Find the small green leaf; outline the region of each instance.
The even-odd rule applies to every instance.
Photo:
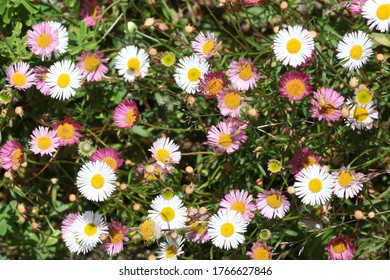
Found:
[[[135,126],[131,129],[131,133],[132,132],[141,136],[141,137],[145,137],[145,138],[150,136],[150,132],[146,130],[140,126]]]

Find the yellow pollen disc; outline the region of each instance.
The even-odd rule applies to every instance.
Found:
[[[268,196],[267,195],[266,201],[268,205],[272,208],[276,209],[282,206],[282,197],[280,195],[276,194],[272,194]]]
[[[188,79],[192,82],[197,82],[199,79],[201,75],[201,71],[197,68],[191,68],[190,70],[189,68],[187,75]]]
[[[236,201],[238,202],[234,202],[231,206],[231,209],[236,211],[242,214],[243,215],[246,211],[246,207],[244,203],[240,201]]]
[[[57,135],[63,140],[69,140],[73,138],[75,134],[75,130],[73,126],[73,125],[66,123],[59,125],[57,129]]]
[[[202,49],[204,54],[207,55],[214,55],[216,52],[216,45],[213,41],[209,41],[204,44]]]
[[[300,40],[293,38],[289,40],[286,45],[287,50],[290,54],[294,54],[298,53],[301,49],[301,44]]]
[[[280,162],[276,160],[273,160],[269,162],[268,167],[269,171],[273,172],[271,173],[276,173],[280,171],[282,168],[281,164]]]
[[[234,109],[238,108],[241,104],[241,96],[236,92],[232,91],[232,92],[227,93],[224,98],[224,102],[225,106],[229,109]]]
[[[347,249],[347,247],[345,243],[341,240],[339,240],[339,241],[332,245],[331,246],[332,251],[338,254],[340,254],[344,253]]]
[[[137,116],[134,109],[130,109],[126,114],[125,118],[125,122],[129,125],[133,125],[135,122],[137,118]]]
[[[256,260],[269,260],[269,252],[266,248],[262,247],[257,247],[253,253],[253,259]]]
[[[14,85],[20,87],[25,85],[27,81],[26,76],[24,74],[20,73],[16,73],[12,75],[11,80]]]
[[[316,178],[309,180],[308,186],[311,192],[316,193],[321,191],[322,189],[322,181],[320,179]]]
[[[84,232],[87,236],[91,236],[95,235],[98,229],[96,225],[92,223],[87,224],[84,228]]]
[[[197,223],[193,223],[192,222],[191,227],[198,228],[193,231],[197,234],[202,234],[206,231],[206,227],[201,225],[202,224]]]
[[[329,115],[333,114],[333,113],[335,110],[335,108],[332,102],[325,100],[325,105],[323,106],[319,106],[319,112],[322,114]]]
[[[387,4],[382,4],[378,6],[376,13],[377,17],[381,20],[388,20],[390,17],[390,4],[389,4],[385,3]]]
[[[317,164],[317,160],[314,158],[309,156],[309,157],[306,158],[302,161],[301,166],[303,168],[307,168],[307,167],[312,165]]]
[[[168,67],[173,65],[175,61],[175,57],[172,53],[168,53],[166,54],[161,58],[161,62],[163,65]]]
[[[171,222],[175,217],[175,212],[173,208],[169,207],[164,207],[161,212],[160,215],[161,219],[166,222]]]
[[[52,144],[52,142],[50,138],[51,137],[45,136],[41,136],[37,141],[37,145],[40,150],[45,150],[49,148]]]
[[[362,107],[357,107],[354,111],[353,116],[356,121],[361,122],[362,122],[367,119],[368,115],[368,110],[366,108]]]
[[[238,72],[239,72],[238,74],[240,78],[241,79],[245,81],[249,80],[250,79],[253,77],[253,71],[252,66],[246,63],[245,64],[240,66]]]
[[[41,48],[47,48],[51,43],[51,39],[49,35],[47,34],[41,34],[37,37],[36,41],[37,45]]]
[[[287,94],[293,97],[298,97],[304,94],[306,89],[305,88],[305,83],[298,79],[294,79],[287,82],[286,86],[285,86]]]
[[[233,224],[228,222],[226,223],[225,223],[221,226],[220,231],[222,235],[223,236],[227,238],[232,236],[234,233],[235,229]]]
[[[350,184],[353,179],[354,179],[351,173],[349,172],[343,172],[341,173],[340,174],[338,180],[339,185],[342,187],[349,187]]]
[[[84,67],[88,72],[92,72],[97,70],[100,64],[101,64],[99,59],[92,55],[90,55],[85,58],[83,62],[84,66]]]
[[[103,187],[105,183],[105,181],[104,177],[100,174],[94,174],[91,179],[90,182],[90,183],[95,189],[99,189]]]
[[[223,147],[226,148],[232,147],[231,146],[233,142],[233,139],[231,135],[227,134],[221,134],[218,140],[218,144]]]
[[[145,241],[149,241],[153,239],[154,235],[154,221],[152,220],[146,220],[146,221],[142,223],[139,227],[139,230],[142,236]]]
[[[66,73],[63,73],[65,74],[61,74],[58,78],[57,81],[57,85],[62,88],[63,88],[67,87],[70,83],[70,75]]]
[[[214,96],[218,94],[219,91],[223,89],[223,81],[221,79],[215,78],[211,80],[210,80],[207,85],[207,90],[209,94],[210,95]]]
[[[110,169],[114,169],[113,170],[117,167],[117,161],[112,157],[108,156],[104,158],[103,161],[104,162],[112,168]]]
[[[363,53],[363,47],[360,45],[355,45],[351,48],[350,53],[350,57],[355,60],[356,60],[360,59]]]
[[[21,149],[15,149],[11,154],[11,156],[13,164],[15,164],[15,165],[19,163],[21,155],[22,155],[22,153]]]
[[[109,231],[109,236],[108,236],[110,243],[115,244],[121,242],[123,238],[123,234],[121,230],[115,228],[111,228]]]
[[[134,57],[135,58],[130,58],[127,63],[127,65],[128,69],[133,71],[138,70],[139,70],[140,66],[140,62],[138,58]]]
[[[364,89],[357,91],[356,97],[357,101],[362,104],[368,104],[372,99],[372,95],[368,90]]]
[[[155,156],[158,161],[163,162],[167,160],[169,157],[170,159],[170,154],[168,150],[164,148],[162,148],[158,150],[157,151]]]
[[[165,253],[167,258],[171,259],[172,258],[176,255],[177,251],[177,247],[176,245],[172,245],[167,248]]]

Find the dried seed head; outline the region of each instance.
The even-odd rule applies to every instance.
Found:
[[[189,25],[186,25],[184,30],[185,30],[186,33],[192,33],[194,31],[194,27],[192,25],[188,24]]]
[[[24,204],[25,203],[20,203],[22,204],[18,204],[17,207],[17,211],[21,214],[27,213],[26,212],[26,208]]]

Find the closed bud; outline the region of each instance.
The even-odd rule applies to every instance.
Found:
[[[75,194],[70,194],[69,197],[69,201],[72,202],[76,201],[77,198]]]
[[[375,213],[372,211],[368,213],[368,217],[371,219],[375,217]]]
[[[22,204],[18,204],[17,207],[17,211],[21,214],[27,213],[26,212],[26,208],[24,204],[25,203],[20,203]]]
[[[155,48],[151,48],[149,51],[149,54],[152,56],[156,56],[157,54],[157,50]]]
[[[341,111],[342,117],[344,118],[348,118],[349,116],[350,111],[348,107],[346,106],[344,106]]]
[[[354,215],[355,219],[357,220],[361,220],[365,218],[364,213],[360,210],[355,210]]]
[[[353,88],[354,88],[358,87],[359,83],[358,78],[356,77],[352,77],[349,82],[349,85]]]
[[[144,27],[148,27],[153,26],[155,22],[154,18],[147,18],[144,23]]]
[[[202,215],[206,214],[208,212],[207,208],[202,206],[202,207],[199,208],[198,213]]]
[[[288,8],[288,3],[286,1],[282,1],[280,5],[281,9],[285,10],[286,9]]]
[[[291,195],[294,195],[296,192],[296,190],[294,186],[290,186],[287,188],[287,192]]]
[[[185,30],[186,33],[192,33],[194,31],[194,27],[189,24],[187,25],[186,25],[184,30]]]
[[[193,168],[191,166],[187,166],[185,169],[186,173],[190,175],[192,175],[194,172]]]

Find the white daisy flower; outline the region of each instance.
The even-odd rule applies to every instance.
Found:
[[[184,253],[182,249],[184,241],[183,237],[180,235],[175,239],[173,239],[169,237],[166,238],[166,242],[161,242],[159,248],[160,248],[157,252],[156,250],[157,257],[158,259],[167,260],[176,260],[178,256]]]
[[[128,46],[121,49],[119,53],[115,59],[115,67],[118,71],[118,73],[124,77],[125,81],[133,82],[137,76],[144,77],[147,75],[148,69],[150,65],[148,59],[149,57],[143,49],[139,49],[135,46]]]
[[[159,195],[152,201],[151,206],[152,210],[148,210],[148,218],[152,219],[158,223],[162,230],[166,230],[167,229],[172,230],[185,227],[186,218],[186,213],[187,209],[183,205],[182,201],[175,195],[170,199],[165,199],[163,196]]]
[[[356,128],[360,130],[363,129],[371,129],[373,125],[374,119],[378,119],[378,112],[376,109],[376,107],[372,101],[367,104],[359,104],[355,103],[351,109],[350,108],[348,119],[347,117],[346,124],[347,126],[351,126],[352,130]],[[353,104],[350,100],[348,104]]]
[[[195,55],[192,56],[181,58],[178,65],[175,70],[174,78],[177,84],[182,89],[189,93],[193,94],[199,91],[199,85],[200,79],[203,79],[205,74],[208,72],[210,66],[206,60]]]
[[[211,240],[214,245],[222,249],[236,249],[239,244],[243,243],[245,239],[243,233],[245,233],[247,229],[247,223],[243,220],[242,215],[238,212],[234,210],[220,210],[218,213],[213,215],[210,219],[208,226],[208,232]]]
[[[301,198],[304,204],[315,205],[321,205],[326,203],[330,199],[334,184],[334,180],[330,174],[323,168],[319,165],[313,165],[308,167],[301,170],[295,177],[296,181],[294,184],[296,191],[297,196]]]
[[[370,29],[376,28],[378,30],[382,32],[388,32],[390,25],[390,0],[369,0],[365,2],[362,8],[362,16],[368,20],[368,24]]]
[[[361,31],[353,32],[345,35],[342,40],[337,47],[337,58],[343,61],[347,61],[343,65],[344,68],[348,68],[350,70],[360,67],[367,62],[368,58],[372,55],[373,51],[372,51],[371,47],[373,43],[367,35],[367,34]]]
[[[304,62],[307,57],[310,57],[314,49],[314,41],[310,36],[308,31],[304,29],[300,26],[288,26],[288,29],[283,29],[278,32],[274,40],[273,49],[277,60],[283,62],[283,65],[290,65],[294,67],[298,66]]]
[[[174,141],[167,138],[160,138],[154,142],[152,146],[149,150],[152,154],[152,158],[156,159],[158,165],[169,170],[173,169],[172,164],[176,164],[180,162],[181,157],[181,153],[179,150],[179,146],[173,142]]]
[[[73,89],[79,88],[81,85],[82,74],[78,67],[72,62],[68,60],[62,60],[64,61],[59,61],[53,64],[49,69],[45,79],[46,86],[49,87],[49,95],[53,98],[64,100],[68,99],[76,95],[76,91]]]
[[[106,200],[112,194],[115,189],[116,176],[113,170],[109,165],[104,162],[98,161],[94,162],[88,162],[83,165],[77,176],[77,186],[81,193],[89,200],[95,201],[97,202]]]
[[[52,21],[48,21],[50,22],[47,22],[52,28],[58,31],[58,46],[55,48],[54,53],[57,59],[59,57],[66,52],[68,45],[68,34],[67,29],[65,26],[58,22]]]
[[[71,231],[73,231],[75,236],[77,240],[82,246],[86,246],[87,248],[91,248],[95,247],[97,243],[101,243],[102,242],[100,238],[102,234],[108,235],[108,227],[106,223],[105,223],[101,214],[92,212],[93,211],[87,211],[81,215],[76,219],[72,225]]]
[[[354,171],[349,169],[349,167],[343,167],[337,172],[331,172],[335,183],[334,186],[334,192],[337,197],[343,198],[345,197],[346,199],[351,198],[355,196],[362,190],[363,186],[361,179],[365,176],[361,173],[357,173]]]

